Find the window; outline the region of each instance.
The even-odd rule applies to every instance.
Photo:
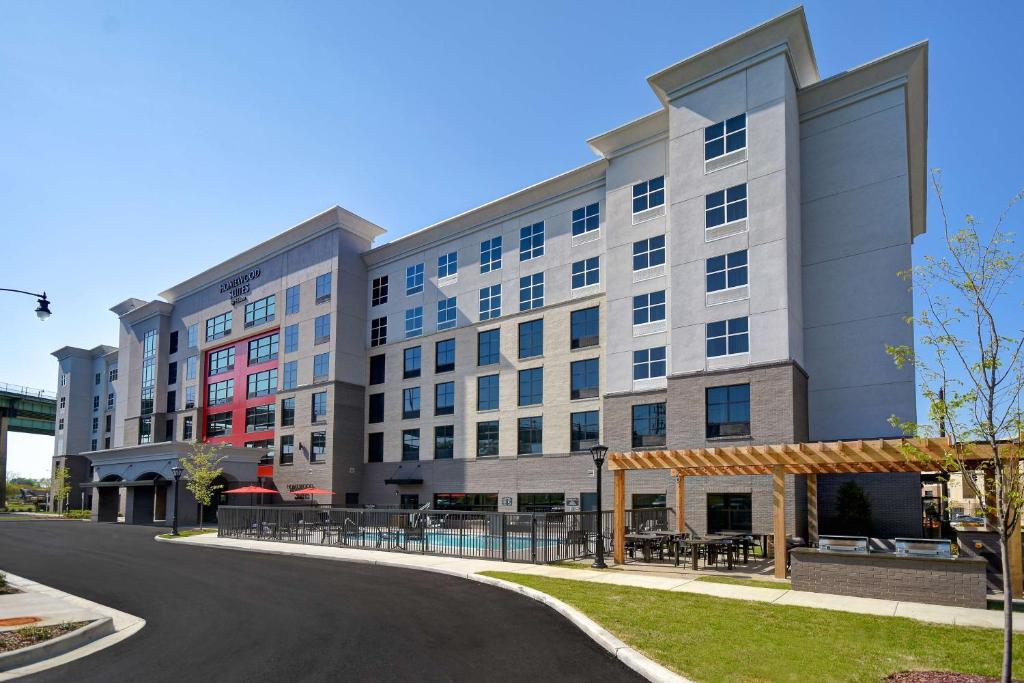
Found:
[[[275,333],[255,340],[248,341],[248,363],[251,365],[266,362],[278,358],[279,334]]]
[[[572,263],[571,286],[572,290],[592,285],[598,284],[600,279],[599,262],[599,256],[586,259]]]
[[[438,330],[448,329],[454,327],[456,323],[457,309],[457,302],[455,296],[438,302],[437,325]]]
[[[424,291],[423,290],[424,274],[424,264],[420,263],[413,266],[409,266],[406,271],[406,296]]]
[[[597,397],[599,393],[599,358],[571,362],[571,386],[570,399],[577,399]]]
[[[498,508],[498,493],[435,493],[434,498],[434,509],[443,510],[451,510],[496,512]]]
[[[139,444],[146,444],[152,442],[152,429],[153,425],[152,420],[153,420],[152,415],[148,417],[144,417],[140,421],[139,440]]]
[[[500,235],[481,242],[480,253],[480,272],[483,274],[491,271],[500,269],[502,265],[502,238]]]
[[[411,419],[420,417],[420,387],[403,388],[402,419]]]
[[[60,407],[61,409],[65,408],[66,402],[66,397],[61,396],[60,401]]]
[[[633,270],[636,271],[665,264],[665,235],[658,235],[651,238],[633,242]]]
[[[229,412],[207,414],[206,433],[207,437],[211,437],[226,436],[232,434],[232,413]]]
[[[314,323],[314,344],[319,344],[329,341],[331,336],[331,315],[328,313],[316,317]]]
[[[92,420],[91,427],[91,431],[94,433],[98,432],[99,428],[99,418],[95,416]]]
[[[197,368],[198,356],[190,356],[186,358],[185,379],[188,380],[192,380],[196,379],[197,373]]]
[[[91,441],[91,445],[90,450],[92,451],[96,451],[98,447],[98,440],[96,439],[92,439]]]
[[[276,392],[277,384],[277,368],[248,375],[247,382],[247,397],[250,398],[271,395]]]
[[[386,316],[374,319],[371,322],[371,339],[370,343],[371,347],[383,345],[387,343],[387,326],[388,320]]]
[[[519,418],[518,423],[518,439],[517,454],[522,455],[543,454],[543,420],[542,416]]]
[[[187,441],[192,439],[194,435],[193,431],[194,429],[192,416],[186,416],[183,420],[183,425],[182,438]]]
[[[599,229],[599,203],[594,203],[583,207],[573,210],[571,224],[573,237],[580,235]]]
[[[747,317],[742,317],[723,321],[708,323],[706,327],[706,352],[708,358],[744,353],[749,352],[748,321]]]
[[[707,526],[709,534],[724,531],[750,533],[752,529],[752,493],[707,493]]]
[[[543,342],[544,330],[543,319],[538,319],[519,324],[519,348],[518,357],[521,359],[536,357],[543,355]]]
[[[389,279],[387,275],[383,275],[372,280],[372,286],[371,305],[375,306],[387,303],[388,299]]]
[[[326,273],[317,277],[315,283],[315,300],[317,304],[330,300],[332,291],[332,273]]]
[[[420,429],[402,430],[402,461],[415,461],[419,460],[420,440]]]
[[[640,325],[665,319],[665,291],[661,290],[645,294],[638,295],[633,297],[633,325]]]
[[[198,324],[193,324],[187,327],[187,344],[189,348],[197,348],[198,344]],[[112,371],[113,375],[110,380],[112,381],[116,378],[116,369]]]
[[[570,317],[570,348],[574,349],[595,346],[599,344],[599,307],[595,307],[573,311]]]
[[[58,430],[63,430],[64,428],[64,418],[59,418]]]
[[[107,410],[111,410],[114,408],[115,400],[115,393],[107,393]]]
[[[406,338],[416,337],[421,335],[423,331],[423,306],[418,306],[405,311],[405,334]]]
[[[206,321],[206,340],[209,341],[217,339],[230,334],[232,321],[232,311],[211,318]]]
[[[329,376],[329,368],[330,352],[325,352],[320,354],[315,355],[313,359],[313,381],[319,381],[325,379]]]
[[[497,284],[489,287],[485,287],[480,290],[480,297],[479,320],[484,321],[501,316],[501,285]]]
[[[712,292],[742,286],[748,284],[747,250],[742,250],[723,255],[706,259],[706,292]]]
[[[95,373],[94,379],[94,383],[96,386],[100,385],[100,384],[102,380],[102,373]]]
[[[633,379],[637,380],[666,377],[666,351],[665,347],[655,347],[650,349],[637,350],[633,352]]]
[[[453,371],[455,367],[455,339],[448,339],[436,342],[435,349],[435,373],[439,373]]]
[[[168,353],[171,354],[177,353],[178,347],[179,334],[177,330],[170,332],[169,337],[169,346]]]
[[[368,443],[367,462],[383,462],[383,433],[368,433]]]
[[[372,424],[380,423],[384,422],[384,396],[383,392],[378,394],[373,394],[369,396],[369,407],[368,422]]]
[[[438,259],[438,268],[437,277],[440,279],[458,274],[458,254],[456,251],[441,255]]]
[[[325,458],[326,448],[326,432],[323,431],[311,432],[311,462],[323,462]]]
[[[234,379],[226,379],[228,380],[209,384],[208,391],[207,406],[214,406],[229,403],[233,401]]]
[[[381,384],[385,382],[386,371],[385,354],[370,357],[369,384],[372,385]]]
[[[184,409],[194,409],[196,402],[196,395],[197,391],[195,385],[191,385],[186,387],[185,392],[185,404]]]
[[[705,200],[706,207],[705,216],[706,230],[728,223],[747,218],[747,195],[746,184],[741,184],[733,187],[706,195]]]
[[[525,406],[543,404],[543,367],[530,369],[520,370],[518,374],[519,382],[519,388],[518,405],[521,407]]]
[[[720,387],[711,387],[706,389],[706,438],[750,436],[750,389],[749,384],[740,384]]]
[[[293,397],[282,399],[281,404],[281,427],[294,426],[295,418],[295,413],[296,399]]]
[[[286,390],[295,388],[297,385],[297,379],[298,361],[289,361],[283,364],[283,369],[282,388]]]
[[[233,370],[235,362],[235,347],[230,347],[216,351],[210,353],[208,359],[208,375],[213,376]]]
[[[274,404],[270,404],[246,408],[246,432],[266,431],[274,429],[275,419],[275,408]]]
[[[499,452],[499,421],[485,421],[477,423],[476,453],[478,457],[485,457],[498,456]]]
[[[93,407],[93,411],[96,412],[99,410],[100,401],[100,397],[97,395],[98,396],[93,396],[92,407]]]
[[[499,363],[500,359],[500,329],[492,329],[478,333],[478,366],[484,366]]]
[[[435,384],[435,406],[434,415],[448,415],[454,413],[455,390],[454,381]]]
[[[299,327],[297,323],[295,324],[289,325],[284,328],[285,343],[284,353],[290,353],[298,351],[299,332]]]
[[[328,395],[326,391],[322,392],[317,392],[312,394],[311,422],[315,424],[326,420],[328,407],[327,406]]]
[[[633,185],[632,197],[632,212],[636,214],[646,210],[664,205],[665,201],[664,184],[664,176],[660,176],[655,178],[639,183]]]
[[[639,448],[660,447],[665,445],[666,437],[665,402],[660,403],[633,405],[632,410],[632,448]]]
[[[570,447],[573,452],[589,450],[593,446],[599,444],[599,411],[584,411],[570,414]]]
[[[247,328],[267,322],[275,320],[276,300],[276,295],[271,295],[262,299],[246,304],[245,309],[245,316],[244,327]]]
[[[282,465],[292,465],[294,458],[294,435],[284,435],[280,437],[279,456],[279,463]]]
[[[746,114],[744,113],[707,127],[704,131],[704,138],[705,162],[726,154],[746,147]]]
[[[520,229],[520,261],[525,261],[544,255],[544,222],[542,221]]]
[[[300,285],[294,285],[286,289],[286,314],[294,314],[300,312]]]
[[[170,385],[176,384],[178,375],[178,363],[175,361],[168,363],[168,374],[167,383]]]
[[[632,494],[631,499],[631,505],[632,509],[666,508],[666,494]]]
[[[413,346],[405,349],[403,353],[403,379],[419,377],[421,374],[421,346]]]
[[[544,273],[540,272],[520,278],[520,311],[525,311],[540,307],[544,305]]]
[[[109,371],[108,376],[108,382],[115,382],[118,378],[118,372],[117,368],[114,368]]]
[[[446,425],[442,426],[436,426],[434,430],[434,459],[452,459],[454,454],[454,429],[453,425]]]
[[[499,374],[477,377],[477,410],[479,411],[499,409]]]

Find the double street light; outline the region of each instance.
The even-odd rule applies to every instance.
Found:
[[[35,312],[40,321],[45,321],[51,314],[49,307],[50,303],[45,292],[41,294],[31,292],[23,290],[4,288],[0,288],[0,291],[19,293],[35,297],[37,298],[38,305]]]

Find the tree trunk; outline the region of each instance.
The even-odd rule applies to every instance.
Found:
[[[204,507],[201,503],[198,505],[199,509],[198,513],[199,529],[203,531],[204,515]]]
[[[1004,597],[1003,602],[1004,629],[1003,638],[1003,655],[1001,683],[1012,683],[1012,651],[1013,629],[1013,596],[1008,549],[1008,537],[1005,522],[1000,531],[1000,542],[1002,577]]]

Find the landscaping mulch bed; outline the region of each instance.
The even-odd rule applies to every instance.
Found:
[[[0,632],[0,652],[9,652],[30,646],[56,637],[85,626],[88,622],[67,622],[58,625],[40,626],[29,626],[10,631]]]
[[[0,585],[0,595],[20,593],[21,591],[9,585]]]
[[[884,680],[889,683],[999,683],[999,679],[985,676],[944,671],[908,671],[892,674]]]

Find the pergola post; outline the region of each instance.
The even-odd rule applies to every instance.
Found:
[[[1011,573],[1011,589],[1013,598],[1019,598],[1024,596],[1024,571],[1022,571],[1022,552],[1021,527],[1020,514],[1008,537],[1008,547],[1007,551]]]
[[[818,507],[817,478],[817,474],[808,474],[806,477],[807,530],[809,543],[813,546],[817,546],[818,536]]]
[[[618,469],[613,471],[614,494],[613,541],[614,548],[613,557],[616,564],[625,564],[625,470]]]
[[[676,472],[675,487],[676,485],[675,495],[675,499],[677,522],[677,533],[686,533],[685,482],[685,476],[680,472]]]
[[[786,579],[786,559],[787,553],[785,533],[785,471],[783,467],[777,465],[772,468],[773,486],[773,521],[775,578]]]

